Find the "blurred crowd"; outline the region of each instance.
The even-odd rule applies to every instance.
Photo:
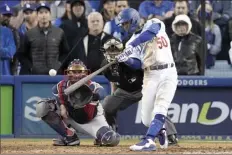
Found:
[[[44,1],[40,0],[32,0],[28,1],[24,0],[18,1],[3,0],[0,4],[0,75],[48,75],[49,70],[54,69],[58,70],[58,74],[63,74],[68,64],[74,59],[79,59],[83,61],[91,72],[93,72],[100,68],[102,62],[105,58],[102,49],[103,44],[108,40],[112,38],[116,38],[125,44],[131,35],[126,32],[122,32],[115,18],[120,11],[126,8],[131,7],[138,10],[142,19],[143,23],[154,17],[160,19],[165,23],[167,33],[170,38],[173,55],[179,75],[204,75],[205,68],[209,69],[213,68],[217,59],[227,60],[230,65],[229,52],[232,42],[232,1],[228,0],[206,0],[202,10],[202,8],[200,0],[114,0],[51,0]]]

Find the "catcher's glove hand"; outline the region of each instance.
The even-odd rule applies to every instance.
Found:
[[[91,102],[93,97],[93,93],[91,89],[86,85],[81,86],[79,89],[78,89],[74,91],[74,92],[70,94],[71,105],[72,105],[74,109],[82,108],[83,107],[87,104]]]

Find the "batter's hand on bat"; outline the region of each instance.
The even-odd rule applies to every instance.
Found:
[[[133,47],[129,45],[125,50],[124,48],[124,51],[120,54],[117,56],[116,57],[117,61],[120,62],[124,62],[128,60],[130,55],[132,54],[132,51]]]
[[[68,113],[66,107],[63,105],[60,106],[61,112],[61,116],[66,119],[68,118]]]

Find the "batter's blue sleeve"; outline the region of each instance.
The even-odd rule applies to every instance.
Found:
[[[139,59],[135,58],[130,58],[125,62],[123,62],[132,68],[137,69],[141,69],[141,65],[142,67],[141,62]]]
[[[157,34],[159,31],[161,27],[162,26],[158,23],[152,23],[147,29],[147,30],[143,32],[134,40],[129,44],[132,45],[134,47],[135,47],[141,44],[142,43],[146,42],[153,39]]]

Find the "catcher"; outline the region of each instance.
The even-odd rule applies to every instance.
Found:
[[[109,126],[105,119],[103,109],[99,101],[105,97],[105,92],[103,87],[99,84],[95,82],[90,81],[69,95],[68,96],[64,94],[64,90],[71,85],[88,75],[88,71],[85,65],[79,60],[75,60],[70,63],[67,70],[67,79],[61,81],[53,87],[53,93],[57,99],[45,99],[38,102],[36,109],[38,118],[39,117],[58,133],[62,138],[53,140],[53,145],[60,146],[67,146],[80,145],[79,139],[76,133],[76,131],[87,134],[93,137],[96,141],[98,145],[105,146],[115,146],[119,144],[120,138],[119,134],[109,128]]]

